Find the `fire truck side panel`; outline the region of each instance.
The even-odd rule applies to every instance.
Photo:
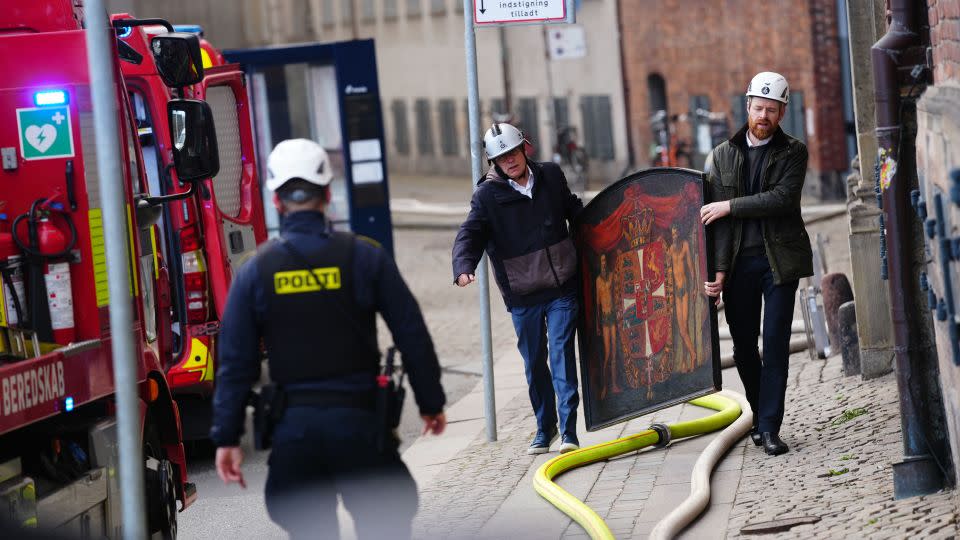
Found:
[[[212,198],[203,202],[203,216],[210,259],[224,262],[219,265],[211,265],[211,284],[218,318],[222,316],[232,275],[256,250],[257,245],[266,239],[262,202],[257,181],[252,130],[249,121],[249,102],[242,73],[236,63],[212,68],[204,75],[202,94],[213,110],[220,154],[221,171],[210,183]]]

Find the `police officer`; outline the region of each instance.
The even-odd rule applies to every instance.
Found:
[[[265,495],[269,516],[294,537],[338,537],[337,494],[352,514],[360,538],[409,538],[411,521],[417,510],[417,487],[397,452],[398,440],[390,433],[386,444],[374,410],[376,382],[380,357],[374,316],[379,311],[391,331],[409,377],[424,424],[424,433],[441,434],[446,424],[438,359],[418,305],[392,259],[376,242],[364,237],[333,231],[324,213],[330,197],[331,167],[325,150],[312,140],[297,139],[280,142],[269,156],[267,187],[274,192],[273,202],[282,216],[280,238],[267,243],[237,273],[229,293],[219,340],[220,355],[211,436],[217,447],[216,468],[224,483],[237,482],[245,488],[240,443],[248,395],[259,374],[261,339],[268,357],[270,380],[281,388],[286,401],[274,430]]]

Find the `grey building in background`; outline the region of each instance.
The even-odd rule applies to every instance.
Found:
[[[201,24],[208,38],[218,48],[227,49],[312,41],[323,42],[372,38],[376,41],[380,90],[387,140],[387,155],[390,171],[396,174],[470,175],[469,161],[462,4],[457,0],[168,0],[161,3],[150,0],[107,0],[112,12],[128,12],[139,17],[163,17],[176,24]],[[477,29],[477,43],[483,124],[491,123],[491,113],[506,111],[504,96],[508,84],[511,95],[511,111],[533,142],[539,159],[551,159],[557,126],[574,125],[590,158],[590,179],[594,188],[618,179],[628,166],[628,150],[616,0],[584,0],[576,18],[583,32],[584,57],[546,59],[546,34],[542,26],[514,26],[506,29],[503,43],[496,28]],[[501,59],[504,44],[508,57],[506,64]]]

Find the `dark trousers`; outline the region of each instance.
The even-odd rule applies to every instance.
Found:
[[[779,433],[784,413],[784,404],[789,366],[789,345],[793,315],[795,294],[798,287],[798,280],[776,285],[767,257],[740,256],[737,260],[734,272],[724,290],[725,313],[734,344],[734,359],[749,402],[754,412],[754,426],[761,432]],[[763,310],[763,353],[762,359],[758,349],[758,338],[760,334],[761,306]]]
[[[361,409],[302,407],[290,407],[275,429],[265,493],[267,509],[271,519],[289,532],[292,538],[339,538],[339,526],[336,514],[338,494],[351,515],[360,539],[389,538],[410,538],[411,523],[418,506],[417,487],[408,470],[401,460],[395,444],[381,452],[376,449],[374,412]]]

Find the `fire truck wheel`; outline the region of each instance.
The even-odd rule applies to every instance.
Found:
[[[144,442],[145,484],[147,493],[148,519],[148,526],[151,533],[151,538],[158,538],[164,540],[175,540],[177,536],[177,502],[174,481],[174,469],[170,461],[166,459],[156,427],[152,423],[148,423],[145,429]]]

